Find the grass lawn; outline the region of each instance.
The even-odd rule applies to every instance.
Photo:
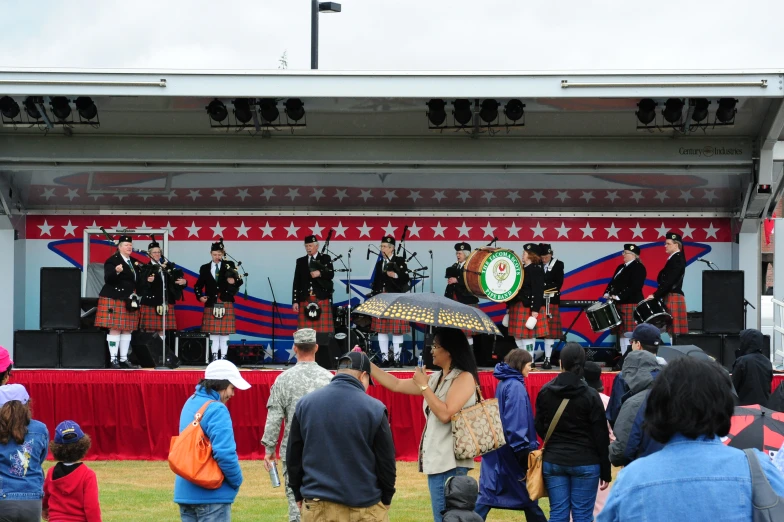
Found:
[[[101,507],[104,521],[163,522],[180,520],[177,505],[172,502],[174,476],[165,461],[94,461],[86,464],[97,473],[100,492]],[[240,522],[251,521],[287,521],[287,505],[283,489],[271,487],[268,473],[264,469],[261,461],[241,461],[245,480],[232,509],[232,520]],[[425,476],[416,471],[416,463],[397,462],[397,492],[393,500],[390,516],[392,522],[419,522],[432,520],[429,496]],[[487,521],[518,521],[525,517],[519,512],[492,510]],[[549,516],[549,503],[545,499],[539,502],[545,513]],[[478,479],[478,467],[470,474]],[[47,468],[54,463],[47,462]]]

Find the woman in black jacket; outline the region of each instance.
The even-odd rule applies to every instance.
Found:
[[[611,480],[611,469],[608,452],[609,434],[602,401],[597,392],[582,380],[585,361],[585,350],[578,343],[567,343],[561,352],[560,363],[563,372],[541,389],[536,401],[535,429],[543,440],[563,400],[569,399],[544,450],[543,459],[543,475],[550,499],[550,522],[569,522],[571,513],[573,522],[592,522],[597,487],[605,490]]]

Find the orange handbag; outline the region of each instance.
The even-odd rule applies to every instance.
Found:
[[[224,475],[213,455],[211,443],[200,426],[200,422],[209,404],[216,401],[212,400],[205,403],[202,407],[194,416],[194,420],[177,436],[172,436],[168,458],[169,466],[173,472],[191,483],[206,489],[218,489],[224,481]]]

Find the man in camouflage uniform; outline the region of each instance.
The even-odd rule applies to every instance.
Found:
[[[330,383],[333,374],[318,365],[315,358],[318,347],[316,340],[316,331],[310,328],[305,328],[296,331],[294,335],[294,353],[297,359],[297,364],[277,377],[272,387],[267,405],[267,419],[261,443],[266,448],[264,466],[269,471],[275,458],[275,451],[281,428],[281,422],[285,420],[284,434],[281,443],[280,454],[285,456],[291,421],[294,415],[297,402],[305,395]],[[300,511],[296,504],[293,491],[289,488],[285,457],[281,462],[289,508],[289,522],[300,521]]]

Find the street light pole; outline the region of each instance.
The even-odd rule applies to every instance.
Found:
[[[311,70],[318,70],[318,54],[319,14],[320,12],[329,13],[340,13],[342,8],[340,3],[334,2],[320,2],[317,0],[311,0]]]

